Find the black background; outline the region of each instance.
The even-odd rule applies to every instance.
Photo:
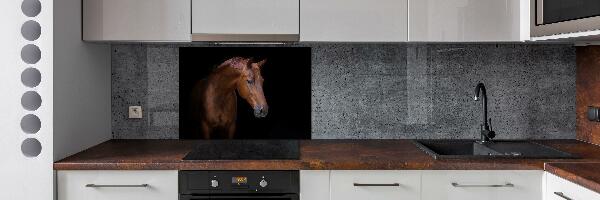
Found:
[[[180,61],[179,107],[180,139],[202,139],[202,133],[192,133],[192,123],[199,123],[199,119],[190,118],[189,107],[190,91],[196,82],[206,77],[212,70],[223,62],[233,57],[253,57],[258,60],[268,59],[261,71],[264,80],[263,89],[269,108],[268,114],[265,118],[259,119],[254,117],[253,110],[245,100],[238,96],[237,125],[235,139],[310,139],[311,135],[311,50],[307,47],[181,47],[179,51]]]

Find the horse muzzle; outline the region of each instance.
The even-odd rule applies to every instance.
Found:
[[[268,112],[268,107],[255,107],[254,110],[254,114],[256,118],[263,118],[267,116]]]

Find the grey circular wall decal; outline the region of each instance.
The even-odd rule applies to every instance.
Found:
[[[32,41],[36,40],[40,37],[41,33],[41,27],[39,23],[35,21],[31,20],[29,20],[24,23],[21,28],[21,33],[24,38],[30,41]]]
[[[33,91],[27,91],[22,95],[21,102],[23,108],[29,111],[33,111],[38,109],[41,105],[42,101],[41,97],[37,92]]]
[[[27,157],[37,157],[41,152],[42,148],[41,144],[37,139],[33,138],[28,138],[24,140],[21,145],[21,150],[23,154]]]
[[[41,122],[39,118],[35,115],[32,114],[28,114],[23,117],[20,124],[22,129],[25,133],[31,134],[35,134],[36,133],[40,130],[41,126]]]
[[[21,82],[26,86],[31,88],[35,87],[39,85],[41,81],[41,74],[39,70],[35,68],[28,68],[24,70],[21,75]]]
[[[21,51],[21,57],[24,62],[28,64],[34,64],[38,62],[40,60],[41,56],[41,52],[38,46],[31,44],[27,44],[29,45],[24,46]]]
[[[34,17],[38,15],[41,11],[41,4],[39,0],[24,0],[21,5],[21,9],[23,13],[24,14],[29,17]]]

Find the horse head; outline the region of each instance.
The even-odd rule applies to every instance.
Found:
[[[264,80],[261,74],[261,68],[266,63],[266,59],[256,62],[251,59],[249,59],[246,66],[237,69],[241,72],[241,75],[237,81],[237,89],[238,93],[241,97],[247,101],[254,110],[255,117],[260,118],[266,117],[268,113],[268,106],[263,90],[263,84]]]

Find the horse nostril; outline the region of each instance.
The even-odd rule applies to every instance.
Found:
[[[254,109],[254,113],[256,117],[263,118],[261,117],[266,117],[266,116],[268,113],[268,108],[266,107],[260,106],[256,106]]]

